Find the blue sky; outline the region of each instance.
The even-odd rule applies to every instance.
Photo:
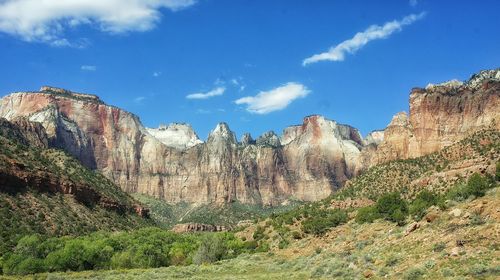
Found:
[[[205,139],[218,122],[226,121],[238,136],[249,131],[255,137],[270,129],[280,133],[286,126],[300,123],[305,115],[318,114],[359,128],[363,135],[374,129],[384,128],[396,112],[408,110],[408,96],[411,88],[453,79],[464,80],[479,70],[500,67],[500,2],[495,0],[473,1],[405,1],[320,1],[168,0],[67,0],[63,6],[62,1],[2,0],[0,7],[0,95],[23,90],[36,90],[42,85],[50,85],[99,95],[105,102],[137,114],[146,126],[155,127],[161,123],[186,122],[191,123],[201,139]]]

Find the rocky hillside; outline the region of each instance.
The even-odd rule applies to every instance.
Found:
[[[458,142],[439,151],[421,157],[403,160],[396,160],[375,166],[348,182],[341,192],[334,195],[342,198],[349,197],[355,198],[362,197],[373,199],[385,193],[395,191],[401,192],[406,197],[413,197],[418,192],[425,189],[442,193],[458,183],[464,183],[472,173],[487,174],[494,174],[497,162],[500,158],[500,131],[490,127],[490,129],[479,130]]]
[[[52,149],[47,149],[47,136],[42,125],[21,119],[10,123],[4,119],[0,119],[0,221],[0,255],[7,250],[23,235],[31,233],[37,233],[49,235],[78,235],[98,230],[122,230],[152,224],[146,219],[147,211],[139,203],[103,176],[82,166],[80,162],[60,150]]]
[[[291,197],[301,200],[317,200],[328,196],[354,174],[357,163],[357,157],[363,145],[360,133],[354,128],[331,121],[319,116],[306,117],[303,124],[286,129],[281,139],[273,132],[268,132],[254,140],[248,135],[239,143],[226,123],[220,123],[210,134],[206,142],[202,143],[189,126],[176,124],[156,129],[146,129],[136,116],[120,109],[105,104],[97,97],[44,86],[39,92],[21,92],[8,95],[0,100],[0,116],[11,120],[17,117],[27,117],[30,121],[41,123],[47,132],[49,146],[63,149],[77,158],[89,168],[96,169],[130,193],[144,193],[172,203],[184,202],[193,203],[222,203],[236,201],[249,204],[276,205],[285,202]]]
[[[409,115],[403,112],[395,115],[384,133],[384,139],[376,149],[367,150],[363,157],[365,161],[363,167],[369,166],[397,159],[413,158],[435,152],[460,140],[477,130],[490,127],[500,131],[500,69],[482,71],[474,75],[466,82],[453,81],[435,85],[430,84],[424,88],[415,88],[411,91],[409,103],[410,107]]]

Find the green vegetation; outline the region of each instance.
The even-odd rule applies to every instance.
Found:
[[[445,148],[440,151],[421,157],[402,160],[396,160],[374,166],[365,171],[360,175],[350,181],[348,185],[332,195],[329,199],[339,199],[365,197],[375,201],[382,195],[391,192],[399,192],[405,199],[413,199],[421,191],[421,187],[417,184],[411,183],[439,172],[444,172],[450,170],[464,161],[470,159],[479,159],[492,162],[497,165],[496,177],[500,179],[500,164],[497,159],[500,158],[500,131],[487,129],[476,132],[459,142]],[[444,193],[458,184],[465,183],[464,178],[459,175],[442,178],[432,182],[434,192],[439,193]]]
[[[411,203],[409,207],[409,212],[414,219],[418,221],[422,219],[426,213],[427,209],[432,206],[440,204],[441,208],[445,207],[444,206],[444,196],[440,195],[434,193],[424,189],[419,193],[417,195],[415,199]]]
[[[383,218],[389,221],[395,222],[399,224],[404,224],[404,222],[408,213],[408,206],[406,200],[402,199],[399,193],[389,193],[380,197],[377,202],[375,206],[376,210]]]
[[[359,223],[371,223],[375,221],[377,219],[382,218],[382,217],[375,206],[366,206],[368,207],[359,208],[355,218],[355,221]]]
[[[151,221],[138,216],[134,211],[134,206],[139,203],[102,175],[83,166],[74,158],[59,150],[37,148],[21,144],[28,142],[15,126],[2,126],[0,140],[0,175],[2,182],[0,189],[0,256],[12,250],[23,236],[34,234],[40,234],[45,236],[82,235],[101,230],[113,231],[126,230],[152,225]],[[73,188],[73,194],[64,194],[63,188],[64,184]],[[32,264],[27,262],[27,266]]]
[[[484,177],[477,173],[476,173],[471,176],[467,182],[467,184],[461,185],[450,190],[447,194],[447,198],[452,199],[458,201],[462,201],[470,197],[480,197],[485,195],[486,190],[490,189],[490,188],[494,187],[495,183],[493,177]]]
[[[310,218],[306,219],[302,222],[302,228],[305,233],[313,234],[317,235],[321,235],[331,228],[347,222],[348,218],[346,212],[338,209],[332,210],[322,209],[311,213]]]
[[[14,251],[3,256],[3,273],[8,274],[26,274],[69,270],[73,271],[130,268],[146,268],[163,267],[173,265],[182,265],[210,263],[224,259],[233,258],[242,253],[249,253],[253,251],[248,244],[235,237],[232,233],[196,234],[177,234],[157,228],[144,228],[136,231],[116,233],[98,232],[86,236],[74,238],[70,237],[50,238],[39,235],[29,235],[22,238],[16,245]]]
[[[234,202],[222,206],[208,205],[193,206],[186,203],[170,204],[164,201],[142,194],[133,194],[132,196],[139,201],[149,209],[150,209],[151,219],[155,221],[158,225],[164,228],[169,228],[178,223],[198,223],[219,225],[223,225],[229,227],[234,227],[240,220],[252,220],[261,219],[272,215],[276,215],[294,209],[303,202],[293,201],[286,206],[268,207],[264,207],[257,205],[249,205],[238,202]]]
[[[398,193],[392,193],[386,194],[380,197],[375,205],[358,209],[355,220],[359,223],[371,223],[379,218],[383,218],[389,221],[395,222],[400,225],[404,224],[408,214],[411,214],[412,218],[418,221],[424,217],[429,207],[434,206],[438,206],[443,209],[446,208],[445,200],[448,199],[458,201],[463,201],[467,199],[484,196],[487,190],[493,188],[497,184],[491,176],[485,176],[475,173],[469,179],[465,185],[460,184],[450,189],[444,194],[437,194],[424,189],[417,194],[416,198],[409,203],[402,199]],[[482,224],[482,217],[479,215],[471,215],[471,224]]]

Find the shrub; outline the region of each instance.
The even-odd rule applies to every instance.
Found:
[[[361,224],[364,223],[371,223],[375,220],[381,218],[380,214],[375,206],[369,206],[361,208],[359,208],[357,213],[355,219],[356,222]]]
[[[255,240],[259,240],[264,238],[265,236],[265,232],[264,234],[265,229],[261,226],[259,224],[256,228],[255,232],[253,234],[253,239]]]
[[[433,245],[433,249],[431,249],[435,252],[440,252],[444,250],[446,248],[446,244],[443,242],[438,242]]]
[[[396,255],[390,255],[390,257],[389,255],[385,261],[385,266],[390,267],[394,266],[395,265],[399,262],[400,258]]]
[[[470,219],[470,224],[475,226],[484,224],[485,222],[485,221],[482,216],[478,213],[475,212],[471,214]]]
[[[202,243],[196,252],[193,258],[193,262],[196,264],[212,263],[221,260],[225,256],[227,252],[227,248],[221,236],[215,235],[207,235],[202,239]]]
[[[496,176],[495,176],[497,181],[500,181],[500,161],[497,161],[496,166]]]
[[[424,275],[424,271],[422,269],[418,268],[412,268],[405,273],[403,278],[406,280],[414,280],[419,279]]]
[[[292,238],[295,239],[302,239],[302,237],[301,233],[297,232],[299,231],[294,231],[290,234],[292,234]]]
[[[422,190],[411,203],[409,207],[409,212],[414,218],[417,221],[422,219],[426,213],[427,209],[431,206],[440,204],[440,203],[443,199],[438,195],[434,193],[427,190]]]
[[[458,201],[462,201],[472,196],[476,197],[480,197],[484,196],[487,190],[492,187],[493,183],[487,178],[475,172],[468,180],[466,185],[458,186],[449,191],[447,195],[449,199],[457,200]]]
[[[333,210],[323,210],[325,209],[317,211],[319,212],[302,222],[302,227],[304,232],[313,234],[317,235],[321,235],[325,233],[329,228],[334,227],[347,222],[348,217],[345,211],[337,209]]]
[[[479,174],[478,173],[474,173],[469,179],[467,183],[467,186],[469,191],[469,195],[472,195],[476,197],[480,197],[484,196],[486,191],[489,187],[489,183],[487,179]]]
[[[375,206],[379,214],[387,220],[401,224],[403,223],[405,219],[408,214],[408,209],[407,202],[401,198],[399,193],[389,193],[380,197],[377,201]]]

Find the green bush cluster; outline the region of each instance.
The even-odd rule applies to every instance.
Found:
[[[380,216],[389,221],[395,222],[399,224],[403,224],[408,214],[408,205],[406,201],[402,199],[399,193],[394,192],[392,193],[388,193],[380,197],[375,205],[376,210]]]
[[[371,223],[377,219],[378,219],[382,217],[378,211],[377,210],[375,206],[366,206],[368,207],[363,207],[359,209],[358,210],[357,215],[356,213],[355,221],[359,223]]]
[[[450,199],[458,201],[462,201],[471,197],[480,197],[484,196],[487,190],[495,186],[495,183],[493,178],[489,176],[482,176],[478,173],[474,173],[468,180],[466,184],[457,186],[449,190],[446,196],[449,200]]]
[[[231,233],[191,234],[178,234],[157,228],[145,228],[131,232],[111,233],[98,232],[87,236],[74,238],[74,237],[47,238],[40,235],[28,235],[20,240],[13,251],[3,256],[3,273],[12,275],[59,271],[73,271],[107,269],[134,268],[150,268],[174,265],[182,265],[208,263],[214,262],[222,259],[231,258],[245,252],[252,253],[253,249],[250,245],[237,238]]]
[[[345,211],[337,209],[332,210],[330,209],[319,209],[315,214],[308,218],[302,221],[302,230],[306,233],[314,234],[317,235],[321,235],[325,233],[329,228],[334,227],[347,222],[348,218],[347,214]]]
[[[377,219],[382,218],[403,225],[409,213],[417,222],[425,216],[429,207],[434,206],[438,206],[442,209],[446,208],[445,200],[452,200],[461,201],[471,197],[479,197],[484,196],[487,190],[494,187],[497,184],[491,176],[485,176],[475,173],[468,180],[466,184],[462,185],[457,185],[444,194],[439,194],[426,190],[420,191],[415,198],[409,203],[402,199],[399,193],[389,193],[381,196],[373,206],[364,207],[359,209],[355,218],[356,222],[361,223],[370,223]]]
[[[435,193],[427,190],[422,190],[410,204],[409,208],[409,212],[414,219],[418,221],[422,219],[425,215],[428,208],[435,205],[439,205],[442,209],[444,206],[444,196]]]

